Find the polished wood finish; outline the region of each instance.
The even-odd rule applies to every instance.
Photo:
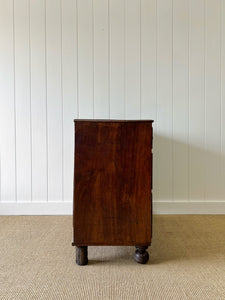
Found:
[[[75,160],[74,183],[74,209],[73,214],[74,236],[74,240],[73,244],[79,247],[93,245],[132,245],[142,247],[146,247],[151,244],[152,210],[152,196],[151,192],[152,186],[152,121],[88,120],[75,120]]]

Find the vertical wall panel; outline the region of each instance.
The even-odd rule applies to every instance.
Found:
[[[157,184],[155,192],[157,193],[157,201],[169,199],[171,201],[173,197],[172,188],[173,184],[172,175],[173,160],[172,162],[173,152],[172,153],[173,147],[172,143],[173,135],[173,109],[172,80],[173,80],[172,73],[172,10],[173,12],[172,4],[172,0],[169,1],[165,0],[158,0],[157,3],[157,117],[156,121],[157,131],[157,137],[155,144],[154,153],[156,157],[157,171]]]
[[[87,0],[77,0],[78,14],[78,90],[79,112],[79,118],[93,118],[94,102],[93,104],[94,99],[93,81],[94,81],[93,74],[94,71],[93,60],[93,1]]]
[[[74,128],[73,119],[78,118],[77,91],[77,12],[76,1],[72,0],[63,0],[62,3],[62,69],[63,109],[63,178],[63,184],[64,188],[63,193],[64,193],[63,198],[66,201],[72,201],[73,185],[73,172],[74,132]]]
[[[140,119],[140,0],[126,0],[125,28],[125,64],[125,74],[126,78],[125,87],[125,113],[126,119]]]
[[[30,16],[29,13],[29,0],[14,0],[15,34],[15,101],[16,109],[15,107],[16,115],[16,141],[18,141],[16,146],[17,168],[17,201],[30,201],[31,197],[31,136],[30,93],[30,44],[29,21]]]
[[[61,201],[63,197],[62,188],[62,179],[63,169],[62,164],[63,160],[62,153],[62,89],[61,66],[61,14],[61,0],[46,0],[46,43],[47,65],[47,115],[48,159],[48,201]]]
[[[189,27],[189,87],[190,85],[189,94],[190,107],[189,116],[189,158],[190,156],[189,165],[189,196],[191,201],[203,201],[205,192],[205,118],[205,32],[204,25],[205,19],[204,10],[205,12],[204,0],[190,0],[189,5],[190,22]]]
[[[157,0],[141,0],[141,46],[140,60],[141,66],[141,72],[140,76],[141,78],[140,82],[141,86],[140,96],[141,106],[140,108],[141,110],[140,114],[142,119],[153,119],[154,121],[153,126],[154,130],[153,147],[155,152],[155,146],[157,143],[156,127],[157,117],[157,76],[156,78],[157,70]],[[157,168],[156,157],[154,154],[153,159],[153,186],[154,200],[157,199],[157,195],[156,190],[158,177],[157,174]]]
[[[225,179],[225,2],[223,1],[222,0],[221,13],[221,140],[221,159],[222,175],[221,179],[222,189],[221,191],[222,197],[220,198],[224,197],[225,199],[225,183],[224,185]]]
[[[15,116],[14,93],[14,30],[13,7],[13,1],[5,0],[0,0],[0,146],[1,168],[1,201],[7,202],[16,201],[16,168],[15,151],[16,147],[15,140]]]
[[[30,50],[31,64],[30,68],[31,80],[31,126],[32,148],[32,201],[47,201],[47,143],[46,136],[47,138],[46,113],[46,72],[45,39],[45,0],[36,0],[34,1],[30,1]]]
[[[220,15],[221,9],[220,5],[221,1],[219,0],[206,0],[206,48],[205,77],[206,123],[206,159],[205,164],[207,161],[206,168],[206,200],[219,199],[221,194],[220,176],[221,172],[220,158],[221,142],[221,117],[220,113],[221,107],[221,87],[220,85],[221,81],[220,74],[221,76],[220,57],[221,54],[220,49],[221,25],[220,21],[221,21]]]
[[[150,0],[141,0],[141,63],[141,119],[152,119],[156,120],[157,101],[156,100],[156,59],[157,55],[156,50],[156,40],[157,36],[156,34],[157,24],[156,7],[157,5],[156,0],[148,1]]]
[[[189,177],[188,175],[189,169],[188,162],[188,152],[189,118],[189,59],[189,5],[188,0],[174,0],[173,3],[173,136],[174,140],[173,149],[173,179],[173,192],[174,200],[179,201],[187,201],[188,197],[188,190],[189,186],[188,181]]]
[[[108,62],[109,60],[108,53],[109,55],[108,42],[108,1],[94,1],[93,11],[94,25],[94,79],[94,118],[109,118],[109,66]]]
[[[124,95],[125,81],[125,33],[125,1],[117,0],[109,0],[109,37],[110,57],[109,61],[110,81],[110,86],[109,84],[110,92],[110,118],[115,119],[125,119],[124,101],[125,93]]]

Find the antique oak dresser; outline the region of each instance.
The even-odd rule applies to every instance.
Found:
[[[76,263],[79,265],[86,265],[88,261],[87,252],[87,247],[95,245],[132,246],[136,246],[134,258],[139,263],[146,263],[149,258],[148,252],[145,251],[151,243],[152,233],[152,126],[153,120],[134,120],[130,121],[112,120],[75,120],[75,152],[73,222],[74,233],[72,246],[76,246]]]

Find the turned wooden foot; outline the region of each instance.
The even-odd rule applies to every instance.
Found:
[[[149,258],[149,255],[147,251],[145,250],[149,247],[147,246],[136,246],[136,250],[134,256],[135,261],[138,263],[144,264],[148,262]]]
[[[83,246],[79,247],[77,245],[76,250],[76,264],[79,265],[87,265],[88,261],[88,255],[87,246]]]

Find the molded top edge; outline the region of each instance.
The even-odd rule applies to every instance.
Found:
[[[148,122],[152,123],[155,121],[153,120],[124,120],[108,119],[74,119],[74,122],[112,122],[110,123],[116,122],[114,123],[123,122],[125,123],[130,122],[138,122],[136,123],[143,122]]]

